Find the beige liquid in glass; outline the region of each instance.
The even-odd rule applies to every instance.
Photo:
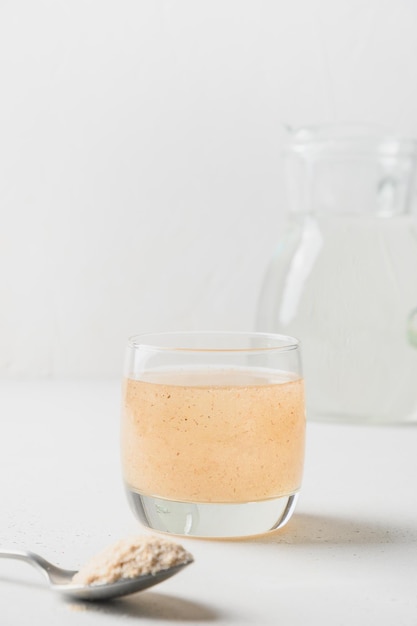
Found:
[[[303,466],[305,429],[304,390],[303,380],[282,372],[264,369],[235,369],[215,370],[161,370],[145,374],[141,380],[125,379],[122,427],[122,456],[124,478],[129,492],[180,502],[205,503],[250,503],[280,498],[297,492],[300,486]]]

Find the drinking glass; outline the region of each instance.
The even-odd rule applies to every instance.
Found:
[[[234,537],[258,534],[282,527],[290,518],[294,510],[301,482],[304,456],[305,424],[304,386],[301,371],[299,342],[291,337],[265,333],[201,332],[180,332],[137,335],[129,340],[126,354],[121,433],[123,475],[128,498],[134,513],[144,526],[161,532],[206,537]]]

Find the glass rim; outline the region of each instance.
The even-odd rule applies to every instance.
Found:
[[[147,332],[133,335],[128,338],[128,348],[165,353],[165,352],[198,353],[250,353],[285,352],[298,349],[300,348],[300,341],[296,338],[291,336],[275,333],[250,331],[163,331],[161,332]],[[183,345],[179,342],[171,345],[164,345],[163,342],[157,343],[151,343],[156,340],[157,341],[170,338],[196,338],[199,336],[204,338],[206,345],[196,346],[189,346]],[[240,347],[233,346],[227,347],[220,347],[213,345],[209,346],[207,342],[216,338],[225,338],[229,337],[235,340],[240,338],[248,340],[248,345]],[[270,341],[272,345],[262,345],[254,346],[249,345],[249,341],[254,339]]]

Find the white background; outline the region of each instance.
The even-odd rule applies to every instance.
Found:
[[[283,199],[281,159],[285,125],[346,121],[379,122],[408,135],[417,135],[417,3],[413,0],[174,0],[0,0],[0,377],[120,376],[125,337],[143,331],[189,329],[251,329],[262,276],[282,231],[286,207]]]

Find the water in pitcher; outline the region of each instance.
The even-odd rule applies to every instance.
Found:
[[[416,417],[417,347],[414,342],[413,324],[417,318],[417,230],[414,220],[405,215],[388,220],[371,218],[339,217],[337,224],[327,217],[305,218],[297,233],[292,233],[292,243],[276,257],[265,283],[259,325],[269,329],[273,327],[302,339],[307,400],[310,418],[373,421],[411,420]],[[340,255],[339,251],[351,247],[352,255]],[[272,294],[277,298],[276,305],[267,306]]]

